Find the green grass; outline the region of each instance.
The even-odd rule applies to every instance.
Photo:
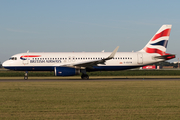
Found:
[[[7,70],[9,71],[0,71],[0,77],[20,77],[24,76],[25,72],[23,71],[13,71]],[[30,71],[29,70],[28,75],[33,77],[38,76],[43,76],[47,77],[54,76],[54,72],[46,71]]]
[[[125,70],[123,71],[104,71],[90,72],[89,75],[92,76],[178,76],[180,75],[180,71],[178,70]]]
[[[126,70],[124,71],[104,71],[90,72],[86,73],[90,76],[180,76],[180,70]],[[0,77],[23,77],[25,72],[21,71],[0,71]],[[46,77],[49,77],[54,76],[54,72],[44,71],[30,71],[28,75],[31,77],[44,77],[42,76]],[[77,76],[79,76],[78,74]]]
[[[179,94],[180,88],[180,81],[142,81],[78,81],[72,81],[46,82],[0,82],[0,119],[55,119],[97,119],[105,120],[116,119],[133,119],[140,120],[148,119],[171,120],[180,119],[180,98]]]

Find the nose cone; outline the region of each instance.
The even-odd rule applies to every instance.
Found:
[[[8,60],[4,62],[3,62],[2,66],[7,69],[14,70],[15,70],[15,67],[13,67],[14,65],[14,61],[12,60]]]
[[[9,66],[10,66],[10,61],[8,60],[4,62],[3,62],[2,66],[5,68]]]

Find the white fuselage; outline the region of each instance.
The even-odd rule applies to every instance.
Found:
[[[36,52],[34,53],[22,53],[14,55],[10,58],[15,58],[5,61],[3,64],[4,67],[8,69],[16,70],[29,71],[53,71],[55,66],[56,67],[67,66],[72,66],[80,63],[84,63],[90,61],[94,61],[103,59],[108,57],[111,53],[109,52],[64,52],[48,53]],[[92,68],[88,68],[87,67],[88,71],[105,70],[120,70],[129,69],[154,63],[162,61],[165,61],[162,59],[154,59],[154,56],[159,56],[159,54],[155,53],[152,54],[140,52],[117,52],[114,57],[115,58],[106,61],[105,64],[99,64],[96,66],[92,66]]]

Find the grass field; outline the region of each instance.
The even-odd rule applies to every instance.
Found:
[[[174,120],[180,119],[180,97],[179,93],[180,89],[180,81],[172,80],[174,81],[148,81],[144,80],[140,81],[78,81],[74,81],[44,82],[0,82],[0,119],[63,119],[87,119],[91,120],[98,119],[102,120],[119,119],[134,119],[138,120],[140,119],[144,120],[145,119]]]
[[[180,76],[180,70],[126,70],[122,71],[102,71],[92,72],[88,72],[86,73],[90,76]],[[25,73],[24,71],[0,71],[0,77],[23,77]],[[54,72],[44,71],[31,71],[28,73],[29,77],[50,77],[54,76]],[[81,75],[76,75],[79,76]]]

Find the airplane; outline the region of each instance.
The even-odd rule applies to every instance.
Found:
[[[108,52],[104,52],[104,50],[101,52],[31,52],[27,51],[27,53],[22,53],[14,55],[8,60],[6,61],[2,64],[4,68],[12,70],[22,71],[26,71],[25,73],[24,80],[28,79],[28,71],[54,71],[56,77],[57,76],[71,76],[82,73],[81,78],[84,79],[89,79],[89,77],[86,72],[101,71],[114,71],[130,69],[139,67],[163,61],[168,60],[175,58],[175,55],[173,54],[166,53],[166,50],[172,25],[163,25],[150,40],[145,46],[144,48],[139,51],[135,52],[117,52],[119,47],[119,46],[116,47],[112,53]]]

